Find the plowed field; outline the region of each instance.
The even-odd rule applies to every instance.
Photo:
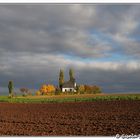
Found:
[[[117,134],[140,134],[140,101],[97,101],[93,102],[88,102],[66,103],[53,103],[37,104],[7,103],[0,103],[0,136],[9,136],[7,135],[14,136],[18,135],[20,136],[24,135],[25,136],[79,136],[77,135],[86,136],[114,136]]]

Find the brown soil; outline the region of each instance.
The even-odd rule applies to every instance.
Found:
[[[4,103],[0,103],[0,136],[9,136],[7,135],[14,136],[18,135],[31,136],[79,136],[77,135],[86,136],[114,136],[117,134],[140,134],[140,101],[98,101],[94,102],[90,102],[68,103],[54,103],[38,104]]]

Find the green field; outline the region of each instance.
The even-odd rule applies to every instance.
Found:
[[[19,96],[11,98],[8,98],[8,96],[0,96],[0,102],[19,103],[49,103],[66,102],[76,102],[89,101],[93,101],[104,100],[108,101],[115,100],[140,100],[140,94],[99,94],[95,95],[91,94],[83,94],[81,95],[60,95],[44,96],[46,95],[42,96],[29,96],[25,97]]]

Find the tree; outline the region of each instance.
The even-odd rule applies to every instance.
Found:
[[[35,95],[39,96],[40,94],[41,96],[41,92],[39,90],[37,91],[36,91]]]
[[[13,88],[14,90],[13,85],[13,81],[9,81],[8,85],[9,93],[9,94],[12,98],[13,94]]]
[[[91,93],[92,92],[92,88],[91,85],[84,85],[85,91],[87,93]]]
[[[40,91],[42,94],[43,95],[47,93],[47,89],[45,84],[41,86]]]
[[[70,80],[71,82],[74,78],[74,72],[72,68],[69,69],[69,74]]]
[[[92,90],[94,94],[99,93],[101,93],[101,88],[100,87],[95,85],[96,86],[92,86]]]
[[[63,70],[60,69],[59,78],[59,86],[62,91],[62,87],[64,82],[64,74]]]
[[[20,88],[20,90],[23,94],[23,96],[25,96],[29,93],[29,89],[27,88]]]
[[[20,91],[24,93],[28,93],[29,90],[26,88],[20,88]]]
[[[85,92],[88,93],[94,94],[101,93],[101,88],[99,86],[93,85],[94,86],[90,85],[86,85],[84,86],[85,88]]]
[[[52,85],[44,85],[46,84],[42,85],[39,91],[40,91],[42,95],[48,95],[50,93],[55,93],[55,87]]]
[[[54,93],[55,91],[55,87],[52,85],[47,85],[46,87],[47,93]]]
[[[80,94],[84,94],[85,90],[85,86],[83,85],[79,85],[78,90],[78,91]]]
[[[60,95],[61,91],[61,89],[57,86],[55,89],[55,95]]]

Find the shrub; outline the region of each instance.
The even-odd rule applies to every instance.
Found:
[[[25,93],[23,93],[22,96],[25,97],[28,95]]]
[[[13,98],[13,94],[9,94],[8,97],[9,98]]]
[[[57,87],[56,86],[55,95],[60,95],[61,91],[61,89]]]

